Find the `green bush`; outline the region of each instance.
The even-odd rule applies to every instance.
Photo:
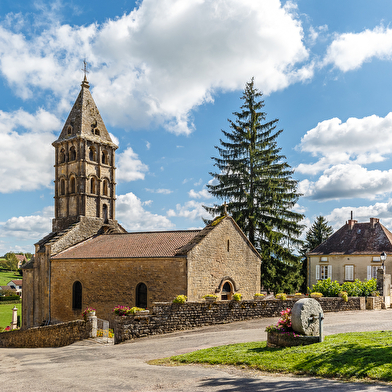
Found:
[[[174,297],[173,303],[182,304],[186,302],[187,298],[185,295],[178,295],[175,299]]]
[[[329,278],[325,280],[319,280],[316,284],[312,286],[310,293],[314,292],[318,292],[322,293],[324,297],[338,297],[340,292],[345,291],[349,297],[358,296],[370,296],[372,292],[377,290],[377,283],[375,278],[369,280],[361,281],[357,279],[353,282],[344,282],[341,286],[337,281],[333,281]]]
[[[21,299],[18,295],[11,295],[7,296],[3,296],[5,297],[1,296],[0,298],[0,302],[20,302],[20,298]]]

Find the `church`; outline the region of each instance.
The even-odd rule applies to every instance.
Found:
[[[52,222],[52,232],[36,243],[34,256],[23,268],[22,328],[53,324],[82,318],[82,311],[89,306],[95,308],[99,319],[113,320],[112,309],[118,305],[148,308],[155,302],[172,301],[175,296],[182,294],[187,296],[189,301],[197,301],[207,294],[216,294],[220,300],[230,300],[235,292],[240,292],[244,299],[251,299],[260,289],[261,257],[233,219],[225,213],[201,230],[188,230],[145,232],[128,232],[115,220],[115,152],[118,147],[112,141],[90,92],[88,82],[85,76],[78,96],[58,138],[53,144],[55,151],[55,216]]]

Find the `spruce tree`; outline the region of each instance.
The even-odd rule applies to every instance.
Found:
[[[306,291],[307,286],[307,258],[306,254],[311,251],[327,239],[333,232],[332,227],[328,225],[328,221],[322,216],[318,216],[312,225],[306,233],[305,240],[301,249],[302,265],[302,274],[304,278],[304,283],[301,289],[302,291]]]
[[[261,92],[255,89],[253,77],[247,84],[241,98],[243,102],[240,112],[234,112],[235,121],[229,120],[230,131],[221,130],[227,140],[220,139],[220,146],[215,146],[221,156],[212,158],[219,172],[211,173],[217,184],[208,185],[209,192],[218,199],[227,202],[227,211],[235,220],[262,256],[262,265],[261,282],[264,289],[275,292],[283,290],[287,292],[297,290],[302,283],[300,271],[300,258],[294,254],[296,248],[300,247],[302,243],[299,239],[302,229],[299,223],[304,216],[292,210],[299,197],[297,190],[297,181],[292,178],[293,172],[277,144],[277,139],[283,130],[276,130],[277,119],[265,123],[266,113],[262,111],[264,104]],[[213,216],[222,213],[222,206],[216,204],[212,207],[205,207]]]

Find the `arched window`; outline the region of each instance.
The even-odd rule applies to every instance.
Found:
[[[70,193],[76,193],[76,181],[74,176],[72,176],[70,180]]]
[[[62,179],[60,181],[60,195],[65,195],[65,181],[66,180]]]
[[[106,204],[104,204],[102,208],[103,212],[103,217],[104,223],[108,223],[108,208]]]
[[[72,161],[76,160],[76,150],[74,146],[73,145],[70,149],[70,153],[69,158],[70,156],[70,161]]]
[[[108,194],[108,182],[105,178],[103,181],[103,192],[102,190],[103,195],[107,196]]]
[[[92,145],[89,149],[89,160],[92,161],[96,161],[96,151],[94,147]]]
[[[107,166],[108,162],[108,155],[107,151],[103,151],[102,154],[102,164],[106,164]]]
[[[225,282],[222,288],[221,295],[221,300],[231,300],[232,295],[233,291],[232,286],[230,282]]]
[[[73,310],[81,310],[82,308],[82,286],[81,282],[77,281],[76,280],[73,284],[72,295],[72,306]]]
[[[93,194],[97,193],[96,192],[96,180],[93,176],[90,181],[90,192]]]
[[[231,251],[230,250],[230,240],[227,240],[227,252]]]
[[[65,150],[63,147],[60,151],[59,158],[59,163],[64,163],[65,161]]]
[[[144,283],[140,283],[137,285],[136,292],[136,306],[142,308],[146,308],[147,306],[147,287]]]
[[[68,126],[67,131],[68,135],[72,134],[72,126]]]

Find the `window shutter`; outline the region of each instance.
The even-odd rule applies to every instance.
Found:
[[[354,266],[352,265],[346,265],[345,268],[345,280],[349,281],[353,281],[354,279]]]
[[[328,279],[329,277],[332,281],[332,266],[330,265],[328,265]]]
[[[372,266],[367,266],[367,280],[370,280],[372,277]]]
[[[320,280],[320,265],[316,265],[316,280]]]

